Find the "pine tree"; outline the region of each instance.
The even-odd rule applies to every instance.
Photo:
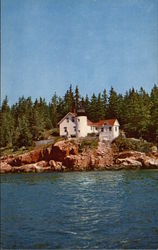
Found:
[[[29,125],[27,120],[25,116],[23,114],[23,117],[19,118],[18,126],[14,132],[13,137],[14,141],[13,139],[13,145],[14,147],[18,147],[19,148],[23,146],[27,147],[32,145],[33,141],[33,138],[31,132],[29,128]]]
[[[107,98],[107,94],[105,88],[102,94],[100,92],[97,97],[94,93],[89,101],[89,98],[87,94],[85,98],[80,96],[78,86],[76,86],[74,95],[72,88],[71,84],[63,97],[57,97],[56,92],[53,96],[49,106],[44,99],[40,98],[38,102],[37,98],[33,104],[31,97],[25,98],[23,96],[19,98],[18,102],[9,107],[8,102],[8,98],[6,97],[3,102],[0,110],[1,126],[1,135],[0,146],[4,147],[12,144],[18,147],[31,145],[33,141],[39,139],[42,133],[46,130],[57,126],[58,121],[64,117],[68,112],[72,112],[76,109],[81,108],[85,108],[87,118],[93,121],[98,121],[99,119],[112,118],[116,118],[120,121],[121,126],[129,137],[142,137],[148,140],[158,142],[158,86],[154,85],[150,95],[142,88],[138,91],[133,88],[126,92],[124,98],[121,94],[117,94],[115,90],[111,87],[109,98]]]
[[[72,85],[70,85],[69,90],[68,89],[64,97],[65,107],[64,105],[65,114],[69,112],[73,112],[75,107],[74,96],[72,89]]]
[[[90,109],[89,116],[92,121],[98,121],[97,108],[97,98],[95,94],[93,92],[92,98],[91,96]]]
[[[85,111],[88,118],[90,119],[90,114],[89,116],[90,112],[90,103],[88,95],[86,95],[84,105]]]
[[[39,138],[41,134],[44,130],[45,126],[45,121],[43,115],[44,109],[43,111],[42,103],[42,99],[40,99],[40,102],[36,99],[33,106],[32,117],[31,124],[31,128],[33,139],[35,140],[39,139]]]
[[[49,107],[46,102],[45,99],[40,98],[39,108],[40,106],[39,110],[41,114],[41,120],[43,120],[43,129],[46,129],[47,130],[52,128],[52,124],[49,110]]]
[[[141,89],[139,93],[134,90],[134,87],[133,89],[129,91],[130,92],[126,94],[125,99],[124,119],[124,128],[129,136],[135,137],[137,138],[141,137],[145,138],[146,137],[148,133],[148,129],[150,121],[150,100],[145,92],[141,87]]]
[[[58,118],[57,109],[57,97],[56,93],[55,93],[52,98],[52,100],[50,106],[50,114],[53,127],[56,127],[57,125]]]
[[[2,106],[0,112],[1,127],[0,134],[0,146],[6,146],[10,144],[11,146],[12,142],[12,137],[14,129],[14,123],[10,108],[8,104],[8,97],[6,96],[2,104]]]
[[[104,100],[102,98],[101,93],[99,93],[97,99],[97,108],[96,115],[96,119],[99,120],[101,119],[102,121],[105,117],[105,112],[106,112],[104,104]]]
[[[79,107],[80,99],[79,89],[77,85],[76,84],[75,93],[75,110],[77,111]]]
[[[60,121],[66,114],[67,113],[67,109],[65,107],[65,100],[63,99],[64,98],[58,97],[57,108],[57,112],[58,120],[56,121]]]
[[[102,97],[104,110],[103,117],[104,115],[104,120],[107,116],[107,110],[108,106],[107,99],[107,93],[105,88],[103,91]]]
[[[116,92],[112,86],[111,88],[108,102],[107,117],[110,118],[117,118],[119,113],[118,96]]]
[[[124,99],[122,95],[123,94],[118,94],[118,100],[117,101],[118,105],[117,114],[116,118],[118,119],[120,124],[124,123],[123,122],[124,116],[124,107],[125,109],[124,104]]]
[[[149,128],[151,120],[151,101],[149,96],[141,86],[139,93],[139,111],[138,118],[139,116],[139,121],[137,125],[137,128],[139,136],[144,138],[147,139],[148,139],[149,133]]]
[[[158,86],[155,84],[151,92],[151,115],[150,132],[150,136],[152,140],[158,142]]]

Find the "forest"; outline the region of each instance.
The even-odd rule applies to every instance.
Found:
[[[2,102],[0,110],[1,128],[1,134],[0,147],[12,146],[17,148],[31,146],[35,140],[43,139],[41,136],[43,131],[50,130],[57,127],[58,121],[68,112],[72,112],[81,107],[85,109],[87,117],[92,121],[98,121],[99,119],[118,118],[120,125],[120,129],[124,131],[127,137],[141,138],[151,142],[158,143],[158,87],[155,83],[149,94],[141,87],[138,91],[133,88],[130,89],[123,95],[116,92],[112,86],[108,94],[105,88],[102,93],[97,94],[93,93],[91,97],[87,95],[81,96],[78,86],[73,89],[71,84],[64,96],[58,96],[55,92],[52,96],[51,100],[48,104],[45,99],[40,97],[33,102],[31,97],[25,98],[24,96],[19,98],[18,102],[10,106],[9,107],[7,95]]]

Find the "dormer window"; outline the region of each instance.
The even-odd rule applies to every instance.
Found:
[[[76,121],[75,120],[73,116],[72,118],[72,122]]]
[[[69,118],[66,118],[67,122],[68,124],[69,122]]]

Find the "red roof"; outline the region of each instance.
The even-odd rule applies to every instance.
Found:
[[[97,122],[93,122],[87,119],[87,124],[90,126],[98,127],[103,126],[106,124],[107,125],[113,126],[115,122],[117,119],[112,119],[100,120]],[[58,125],[69,115],[71,115],[73,117],[77,117],[77,114],[74,109],[74,112],[70,112],[65,115],[58,123]]]
[[[100,120],[97,122],[93,122],[89,120],[88,119],[88,124],[89,126],[93,126],[97,127],[105,125],[109,125],[113,126],[116,120],[117,119],[108,119],[106,120]]]

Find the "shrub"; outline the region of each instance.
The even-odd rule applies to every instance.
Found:
[[[113,146],[116,151],[132,150],[142,152],[146,152],[144,153],[150,152],[153,145],[153,144],[143,140],[140,140],[132,138],[125,138],[120,137],[116,138],[113,142]]]
[[[82,149],[89,149],[87,148],[92,149],[97,148],[98,144],[98,139],[93,139],[95,138],[91,139],[87,138],[89,139],[84,138],[86,139],[82,139],[79,150],[80,152],[84,150]]]
[[[59,129],[55,128],[53,129],[52,130],[51,135],[55,137],[57,136],[58,138],[59,134]]]
[[[88,133],[88,137],[95,137],[99,136],[99,134],[93,133]]]

